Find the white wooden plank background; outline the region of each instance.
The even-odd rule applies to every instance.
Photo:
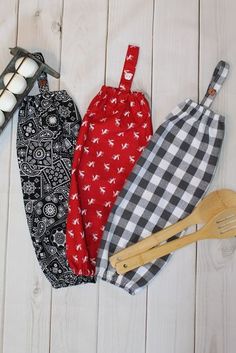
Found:
[[[198,83],[198,0],[181,0],[177,1],[167,0],[158,0],[155,5],[154,22],[153,65],[153,97],[152,101],[154,125],[158,126],[173,107],[189,96],[197,100]],[[178,252],[161,271],[158,279],[149,285],[148,292],[147,333],[147,353],[165,352],[172,353],[176,352],[189,353],[194,353],[194,321],[195,299],[195,244]]]
[[[15,148],[17,114],[0,138],[0,316],[0,353],[137,353],[235,353],[236,341],[236,308],[235,304],[236,290],[236,240],[220,241],[206,241],[177,252],[160,274],[146,290],[134,297],[106,283],[101,283],[53,291],[42,274],[35,258],[25,219]],[[227,60],[231,65],[230,77],[213,107],[226,115],[226,136],[218,170],[211,188],[228,187],[236,189],[236,169],[234,160],[236,147],[236,119],[236,37],[235,18],[236,4],[234,0],[27,0],[0,0],[0,71],[4,68],[10,59],[8,48],[17,44],[32,51],[41,50],[49,64],[61,72],[61,80],[50,79],[51,89],[66,88],[77,102],[80,112],[84,114],[90,101],[104,82],[114,86],[118,84],[127,44],[136,44],[142,47],[133,88],[145,91],[152,107],[153,123],[155,128],[163,121],[166,115],[177,103],[188,97],[198,100],[203,95],[215,64],[221,59]]]

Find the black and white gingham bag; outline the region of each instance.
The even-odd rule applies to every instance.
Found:
[[[221,60],[215,70],[206,94],[200,104],[188,99],[179,105],[167,116],[167,120],[158,128],[136,164],[117,199],[109,217],[101,243],[97,263],[97,276],[104,280],[127,290],[130,294],[134,294],[150,282],[167,261],[167,256],[140,267],[123,275],[118,275],[109,263],[109,257],[128,246],[138,242],[152,233],[174,223],[190,214],[195,206],[205,193],[214,174],[218,159],[224,135],[224,117],[213,112],[210,108],[213,101],[220,89],[229,71],[229,65]]]

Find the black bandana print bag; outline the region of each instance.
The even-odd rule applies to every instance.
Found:
[[[40,94],[26,97],[20,108],[17,135],[17,153],[25,210],[32,241],[34,246],[37,258],[44,273],[55,289],[92,281],[89,277],[77,276],[71,270],[66,260],[65,237],[66,222],[68,210],[68,200],[71,172],[71,162],[78,132],[81,124],[81,118],[76,106],[65,90],[50,92],[46,74],[42,73],[38,81]],[[42,61],[42,54],[35,54],[40,56]]]

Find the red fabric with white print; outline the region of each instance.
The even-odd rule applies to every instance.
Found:
[[[94,276],[97,253],[99,245],[107,219],[114,202],[126,179],[152,134],[152,128],[149,104],[141,92],[130,92],[131,86],[138,58],[139,48],[135,46],[129,46],[127,53],[119,88],[104,86],[90,104],[81,126],[73,159],[71,184],[69,202],[69,213],[67,221],[67,258],[71,268],[77,274],[88,276]]]

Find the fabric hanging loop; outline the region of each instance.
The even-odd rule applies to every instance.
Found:
[[[205,95],[201,101],[201,105],[206,106],[204,107],[210,108],[216,96],[219,92],[222,87],[223,84],[228,75],[229,71],[229,64],[223,61],[220,61],[217,65],[213,73],[213,75]]]
[[[119,86],[120,89],[125,91],[129,91],[131,88],[136,69],[139,53],[139,47],[130,45],[129,44],[126,56]]]
[[[49,86],[48,82],[47,73],[43,71],[42,72],[38,78],[37,80],[38,88],[39,88],[39,92],[43,94],[44,93],[49,92]],[[45,61],[43,56],[42,53],[41,53],[37,52],[39,53],[34,53],[34,56],[44,63]]]

